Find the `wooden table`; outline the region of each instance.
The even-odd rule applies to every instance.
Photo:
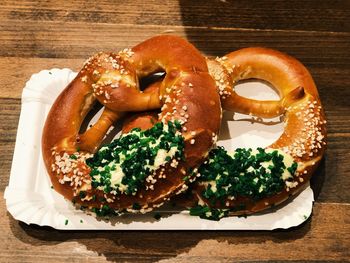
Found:
[[[0,189],[1,193],[0,242],[0,262],[87,262],[124,261],[151,262],[161,260],[165,262],[219,262],[246,261],[251,262],[269,261],[299,261],[315,260],[344,262],[350,260],[350,72],[350,1],[277,1],[191,1],[185,0],[153,1],[115,1],[114,5],[107,1],[34,1],[26,0],[20,1],[2,0],[0,6],[0,153]],[[77,70],[88,56],[99,50],[117,50],[134,45],[147,38],[162,33],[170,33],[186,37],[207,55],[223,55],[229,51],[249,46],[264,46],[278,49],[298,58],[308,67],[318,86],[328,119],[328,148],[326,156],[311,183],[316,195],[312,218],[298,227],[284,231],[121,231],[108,232],[58,231],[48,228],[31,226],[15,221],[6,209],[3,193],[8,183],[21,103],[20,96],[25,83],[31,75],[43,69],[68,67]]]

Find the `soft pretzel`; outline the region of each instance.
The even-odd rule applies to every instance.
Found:
[[[191,208],[191,214],[198,215],[205,218],[216,219],[229,214],[233,215],[250,214],[278,204],[302,190],[309,180],[324,154],[325,147],[326,123],[316,87],[310,75],[303,65],[293,58],[274,50],[259,48],[249,48],[234,52],[222,58],[207,61],[211,75],[216,80],[217,90],[220,95],[223,109],[263,117],[274,117],[284,115],[285,130],[281,137],[274,143],[266,149],[238,149],[231,155],[222,148],[215,149],[210,152],[208,160],[193,172],[200,178],[193,183],[190,190],[194,195],[189,194],[176,200],[180,204]],[[281,96],[280,101],[264,101],[254,100],[239,96],[233,87],[239,80],[255,78],[267,81],[275,87]],[[123,124],[126,131],[136,127],[145,129],[156,120],[154,113],[144,113],[134,115]],[[254,168],[264,170],[261,178],[257,178],[257,173],[252,173]],[[272,164],[273,171],[268,171],[268,166]],[[156,87],[159,83],[154,83],[152,89]],[[266,180],[265,185],[260,179]],[[275,167],[283,169],[278,171]],[[195,180],[188,178],[191,182]]]
[[[290,196],[300,192],[308,182],[312,174],[320,162],[324,153],[326,144],[326,122],[316,86],[308,70],[297,60],[285,54],[274,50],[263,48],[246,48],[231,53],[223,57],[208,61],[209,70],[216,82],[221,99],[223,109],[262,117],[272,117],[284,115],[284,131],[278,140],[265,149],[252,150],[248,149],[237,149],[231,156],[221,147],[210,153],[209,159],[196,171],[200,179],[194,184],[194,192],[198,199],[198,206],[192,209],[191,213],[214,219],[229,214],[249,214],[260,211],[283,202]],[[262,101],[245,98],[238,95],[233,88],[234,84],[244,79],[259,79],[269,82],[279,93],[281,99],[277,101]]]
[[[171,196],[186,189],[184,178],[189,170],[199,165],[207,155],[213,143],[212,138],[218,133],[221,117],[220,99],[216,91],[215,83],[209,74],[205,59],[192,45],[183,39],[173,36],[157,36],[145,41],[131,49],[127,49],[117,53],[99,53],[89,59],[77,76],[57,98],[48,115],[43,132],[42,147],[45,164],[55,190],[66,198],[83,207],[87,207],[102,215],[106,212],[126,210],[144,212],[160,205]],[[126,111],[141,111],[158,109],[162,107],[158,119],[158,124],[146,131],[134,130],[126,134],[119,140],[99,149],[101,142],[111,125],[122,117]],[[165,71],[166,75],[157,89],[149,92],[139,91],[139,78],[159,71]],[[105,108],[97,123],[80,135],[79,130],[86,115],[90,110],[97,99]],[[141,160],[148,165],[146,172],[130,171],[131,167],[140,166],[130,157],[136,155],[157,158],[151,162],[148,158]],[[129,149],[130,145],[137,146],[144,145],[147,140],[153,143],[150,148],[137,147]],[[131,163],[128,167],[118,164],[118,160]]]

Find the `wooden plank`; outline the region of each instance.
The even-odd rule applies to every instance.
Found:
[[[228,0],[218,1],[214,5],[210,0],[198,2],[194,1],[180,0],[181,14],[184,25],[218,27],[231,27],[261,29],[275,29],[288,30],[339,31],[350,32],[350,3],[345,1],[334,1],[330,2],[324,1],[301,1],[294,0],[290,1],[276,0],[271,1],[267,0],[261,1],[232,1]]]
[[[281,0],[267,1],[246,1],[242,0],[228,1],[224,0],[215,2],[208,0],[198,2],[194,0],[166,1],[168,2],[149,0],[146,5],[143,0],[129,1],[86,1],[82,0],[74,1],[61,1],[59,5],[54,1],[37,1],[25,0],[20,2],[11,0],[12,1],[2,1],[0,10],[0,20],[7,19],[13,20],[46,22],[47,21],[76,22],[91,22],[115,24],[164,25],[175,25],[213,27],[263,29],[301,30],[334,31],[350,32],[350,5],[348,1],[299,1],[295,0],[285,1]]]
[[[56,262],[93,262],[122,261],[153,262],[157,260],[170,260],[164,262],[200,262],[217,261],[254,262],[279,261],[330,260],[345,261],[350,259],[349,247],[350,243],[350,206],[346,204],[315,204],[313,214],[310,220],[300,226],[290,230],[262,231],[165,231],[158,232],[152,231],[59,231],[48,228],[31,226],[15,221],[6,211],[5,204],[1,193],[0,204],[1,211],[0,216],[0,251],[1,259],[5,262],[46,262],[50,260]]]
[[[329,202],[350,203],[350,198],[349,189],[350,185],[349,170],[350,164],[349,160],[350,156],[350,152],[349,148],[345,150],[336,149],[336,145],[331,140],[328,144],[328,148],[324,159],[320,166],[316,171],[313,176],[311,180],[311,186],[314,191],[315,196],[315,200],[319,202]],[[349,133],[346,138],[339,138],[342,142],[342,144],[350,139]]]
[[[329,139],[327,154],[324,162],[315,174],[312,181],[312,187],[315,191],[316,200],[320,202],[350,202],[350,179],[349,175],[350,159],[350,145],[346,143],[350,138],[350,112],[347,108],[335,107],[326,112],[328,117]],[[20,110],[20,99],[0,99],[0,119],[5,120],[0,123],[0,191],[4,190],[8,183],[16,135]]]
[[[20,98],[21,96],[22,90],[25,86],[26,82],[30,79],[31,75],[39,72],[44,69],[61,68],[69,68],[73,70],[78,71],[83,64],[85,60],[84,58],[76,59],[61,59],[39,58],[24,58],[4,57],[0,57],[0,70],[2,73],[0,76],[0,81],[2,85],[0,87],[0,97],[5,98]]]
[[[20,101],[12,99],[7,99],[5,104],[0,102],[0,117],[2,121],[0,123],[0,153],[0,189],[4,190],[8,184],[10,175],[10,171],[12,162],[12,158],[14,150],[17,129],[20,109]]]
[[[205,54],[221,56],[233,50],[249,46],[263,46],[278,49],[298,58],[309,68],[319,87],[321,95],[328,94],[329,89],[336,89],[341,94],[336,103],[346,107],[347,101],[345,94],[350,91],[344,84],[350,81],[350,34],[336,33],[294,32],[268,31],[220,30],[222,29],[210,30],[203,28],[189,28],[186,33],[183,28],[177,27],[166,28],[168,27],[130,26],[126,28],[119,25],[79,24],[65,24],[66,29],[63,33],[56,22],[48,23],[46,29],[42,26],[37,28],[33,24],[21,22],[22,24],[8,27],[0,24],[0,40],[2,44],[0,48],[0,56],[28,57],[28,61],[22,58],[14,59],[6,57],[0,59],[0,70],[9,74],[2,74],[1,79],[5,85],[1,86],[0,96],[10,96],[11,93],[19,96],[24,83],[24,78],[18,82],[17,76],[22,76],[26,79],[33,73],[45,68],[56,67],[67,67],[78,69],[82,61],[97,51],[106,50],[112,50],[116,51],[122,48],[132,46],[149,37],[164,32],[168,29],[172,32],[184,36],[187,32],[187,38],[191,41]],[[67,60],[37,60],[31,57],[48,57],[67,58]],[[329,95],[323,97],[326,101],[335,97]],[[134,33],[130,38],[129,30]],[[14,84],[16,93],[12,93]]]
[[[85,58],[90,56],[94,53],[102,50],[109,51],[117,51],[126,47],[131,47],[145,39],[164,32],[175,32],[183,37],[185,35],[183,27],[148,26],[122,25],[91,23],[80,22],[76,23],[68,22],[67,23],[55,22],[38,23],[31,21],[19,21],[15,23],[10,23],[7,21],[0,21],[0,40],[2,44],[0,48],[0,56],[31,57],[62,58]]]
[[[208,55],[221,56],[233,50],[249,46],[262,46],[279,49],[297,57],[304,57],[304,63],[324,66],[333,65],[341,65],[349,68],[350,60],[349,56],[350,38],[350,33],[305,32],[301,31],[250,30],[197,27],[165,26],[151,26],[89,23],[85,22],[65,22],[50,21],[43,23],[38,23],[34,21],[18,21],[10,23],[6,21],[0,21],[0,56],[19,57],[75,58],[85,58],[100,50],[115,51],[127,47],[131,47],[143,40],[158,34],[169,33],[185,36],[203,52]]]

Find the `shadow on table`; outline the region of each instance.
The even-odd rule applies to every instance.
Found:
[[[110,261],[118,262],[122,260],[158,260],[177,257],[180,254],[189,252],[191,249],[196,247],[199,242],[206,240],[215,240],[220,243],[225,241],[229,244],[262,244],[268,241],[276,243],[290,242],[298,239],[302,239],[310,230],[311,223],[310,219],[305,222],[301,225],[287,230],[263,231],[60,231],[47,227],[41,227],[33,225],[27,225],[23,223],[18,223],[8,214],[11,219],[11,229],[14,236],[23,242],[35,246],[39,246],[43,245],[47,246],[59,244],[63,242],[75,241],[85,246],[87,250],[95,252],[104,257]]]
[[[310,183],[310,185],[314,192],[314,198],[317,202],[319,196],[322,189],[322,187],[325,181],[326,169],[326,161],[327,155],[325,155],[320,164],[311,178]]]
[[[271,16],[261,14],[261,6],[254,10],[256,3],[253,1],[229,1],[225,0],[207,1],[198,1],[195,5],[193,1],[179,0],[181,18],[186,38],[207,56],[223,56],[232,51],[251,46],[264,46],[272,48],[278,48],[276,41],[272,41],[268,33],[262,33],[262,30],[268,28],[279,26]],[[281,51],[286,51],[283,46],[278,46]],[[253,28],[263,29],[254,31]]]

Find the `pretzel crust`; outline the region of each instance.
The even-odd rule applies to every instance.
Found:
[[[264,48],[246,48],[231,53],[215,60],[208,60],[209,70],[216,82],[224,110],[231,111],[268,118],[284,115],[284,131],[278,140],[266,148],[278,149],[292,156],[298,166],[296,174],[297,181],[291,187],[287,187],[278,194],[255,201],[246,197],[239,197],[234,200],[227,199],[224,205],[217,204],[217,208],[234,208],[244,204],[245,209],[230,213],[236,215],[251,214],[281,203],[291,196],[296,194],[305,188],[320,162],[324,154],[326,146],[326,122],[316,86],[308,70],[296,59],[277,51]],[[232,88],[239,80],[258,79],[269,82],[278,92],[281,99],[277,101],[262,101],[245,98],[238,95]],[[195,195],[210,206],[208,200],[203,199],[201,195],[205,185],[197,182],[194,186]]]
[[[99,208],[106,204],[114,210],[132,209],[134,203],[141,205],[141,211],[147,211],[159,206],[171,196],[186,189],[184,177],[189,169],[198,166],[206,157],[213,144],[212,137],[217,134],[220,126],[221,116],[220,98],[216,92],[215,83],[209,74],[205,59],[192,45],[183,39],[173,36],[162,35],[147,40],[131,49],[123,50],[117,54],[111,53],[99,53],[88,60],[77,76],[64,90],[55,101],[49,113],[43,130],[42,143],[43,158],[54,188],[68,200],[72,200],[79,205],[91,208]],[[123,116],[125,111],[143,111],[161,108],[158,120],[163,122],[179,120],[183,125],[182,135],[185,139],[185,161],[180,161],[176,169],[166,165],[165,170],[166,178],[159,178],[159,172],[156,176],[157,181],[154,185],[153,191],[140,189],[135,196],[122,194],[115,196],[96,189],[91,186],[90,168],[85,162],[98,148],[105,134],[112,124]],[[139,92],[138,79],[158,71],[165,71],[166,75],[159,88],[151,92]],[[86,115],[97,100],[106,107],[98,122],[84,133],[79,135],[80,127]],[[74,153],[78,158],[73,164],[68,162],[66,157]],[[84,191],[84,197],[79,196],[80,191]]]

